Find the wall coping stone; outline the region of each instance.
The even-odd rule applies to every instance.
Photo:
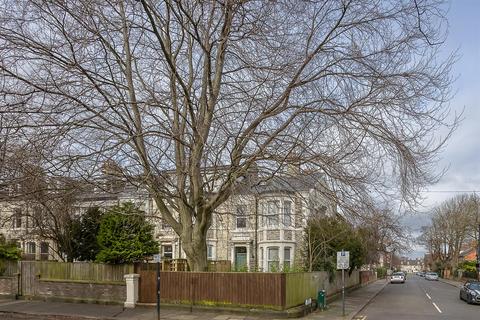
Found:
[[[62,279],[44,278],[40,278],[39,281],[42,282],[60,282],[67,283],[88,284],[92,284],[107,285],[111,285],[126,286],[125,282],[108,281],[104,281],[84,280],[80,280]]]

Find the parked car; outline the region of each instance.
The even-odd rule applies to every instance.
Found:
[[[421,277],[425,277],[426,272],[422,271],[423,272],[419,272],[419,276]]]
[[[460,292],[460,299],[465,301],[470,304],[480,304],[480,281],[468,281],[461,287]]]
[[[438,279],[439,278],[437,273],[433,272],[427,272],[425,275],[425,279],[428,280],[437,281]]]
[[[390,279],[390,283],[405,283],[405,277],[403,273],[404,272],[396,272],[392,274]]]

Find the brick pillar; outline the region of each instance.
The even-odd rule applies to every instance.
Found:
[[[135,308],[135,306],[138,300],[139,283],[139,279],[140,275],[138,274],[125,274],[124,278],[126,282],[126,300],[124,304],[125,309],[126,308]]]

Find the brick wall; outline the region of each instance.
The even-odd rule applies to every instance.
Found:
[[[27,298],[51,300],[53,301],[82,302],[106,304],[123,304],[126,299],[126,285],[123,279],[124,270],[119,266],[111,266],[91,264],[65,263],[50,263],[35,261],[31,262],[21,262],[22,266],[22,278],[21,295]],[[127,267],[125,271],[129,271]]]
[[[0,295],[7,296],[13,296],[17,294],[18,292],[18,278],[16,277],[0,277]]]
[[[102,283],[90,283],[75,281],[43,280],[39,279],[36,285],[36,297],[49,298],[53,298],[57,300],[103,303],[118,303],[123,304],[126,298],[126,284]]]
[[[360,271],[360,283],[363,285],[369,284],[377,279],[375,271]]]

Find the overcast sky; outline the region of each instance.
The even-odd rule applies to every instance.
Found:
[[[422,194],[425,199],[419,210],[427,212],[434,206],[455,195],[460,191],[480,191],[480,59],[480,0],[451,0],[448,13],[449,33],[446,44],[443,51],[445,55],[458,49],[459,58],[453,69],[453,74],[456,78],[453,89],[455,96],[450,103],[452,111],[459,113],[463,111],[463,121],[451,138],[442,154],[441,167],[448,167],[448,171],[437,184],[430,187]],[[405,218],[405,223],[411,227],[413,232],[417,232],[421,226],[427,224],[429,220],[426,215],[417,215]],[[424,248],[417,248],[410,256],[423,256]]]

